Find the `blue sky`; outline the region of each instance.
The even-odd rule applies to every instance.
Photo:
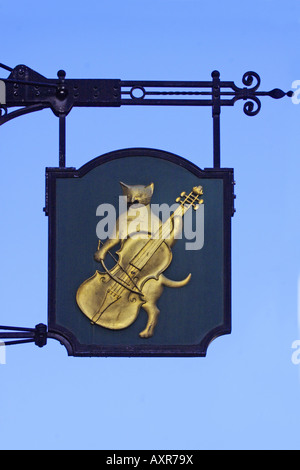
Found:
[[[243,115],[242,102],[221,111],[221,164],[235,169],[237,212],[232,222],[232,334],[216,340],[209,346],[207,358],[69,358],[64,347],[52,339],[43,350],[30,345],[6,348],[6,365],[0,365],[0,449],[299,449],[298,425],[300,417],[300,365],[292,364],[293,342],[300,339],[298,289],[300,272],[299,175],[299,107],[287,98],[277,101],[265,97],[259,115],[252,118]],[[254,70],[262,77],[261,90],[281,89],[288,92],[295,80],[300,80],[298,53],[300,45],[300,3],[295,0],[254,0],[247,4],[233,0],[211,3],[198,0],[105,1],[87,0],[83,3],[53,1],[44,5],[34,0],[23,2],[0,3],[2,42],[0,61],[12,67],[22,63],[52,79],[60,68],[66,70],[68,78],[119,78],[125,80],[209,80],[212,70],[219,69],[222,80],[233,80],[239,87],[245,71]],[[47,320],[47,220],[44,214],[45,167],[58,165],[58,121],[49,109],[11,121],[1,127],[0,151],[1,155],[0,193],[1,233],[1,324],[29,327]],[[124,107],[120,109],[73,109],[67,121],[67,165],[77,167],[106,152],[129,147],[150,147],[173,152],[204,168],[212,166],[212,124],[210,108]]]

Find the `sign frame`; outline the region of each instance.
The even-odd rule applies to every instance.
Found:
[[[234,184],[232,168],[209,168],[202,170],[190,161],[172,153],[154,149],[130,148],[107,153],[90,161],[78,169],[73,168],[46,168],[46,204],[45,211],[49,218],[48,284],[48,336],[58,340],[66,347],[69,356],[92,357],[206,357],[208,345],[217,337],[231,333],[231,219],[234,213]],[[57,232],[56,221],[56,182],[63,178],[80,178],[99,166],[116,159],[123,159],[127,156],[137,157],[141,155],[145,156],[156,157],[176,164],[192,173],[198,177],[208,179],[221,179],[223,183],[223,232],[224,274],[223,278],[224,298],[224,312],[223,323],[217,326],[207,333],[199,344],[181,345],[176,344],[172,345],[155,345],[151,344],[127,346],[123,345],[104,346],[97,344],[81,344],[73,333],[58,323],[56,316],[56,253],[57,243],[56,236]]]

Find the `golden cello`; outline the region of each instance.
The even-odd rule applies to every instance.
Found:
[[[82,312],[89,318],[92,324],[96,324],[109,329],[118,330],[130,326],[136,319],[141,307],[146,311],[148,318],[146,328],[140,333],[140,337],[147,338],[152,336],[160,313],[156,303],[162,294],[164,286],[171,287],[182,287],[186,285],[191,277],[190,273],[183,281],[173,281],[166,278],[163,274],[172,261],[172,253],[171,248],[175,242],[174,231],[174,226],[176,219],[181,219],[190,208],[197,210],[199,204],[203,204],[203,190],[201,186],[197,186],[187,195],[184,191],[176,200],[179,204],[177,208],[167,221],[159,227],[155,234],[150,234],[146,237],[132,236],[120,241],[121,245],[117,253],[116,265],[110,270],[105,267],[103,251],[98,248],[94,258],[102,264],[104,272],[96,271],[94,275],[81,284],[77,291],[76,298],[77,303]]]

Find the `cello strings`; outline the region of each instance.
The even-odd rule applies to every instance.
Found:
[[[163,242],[169,232],[170,234],[170,228],[171,222],[174,218],[177,213],[182,210],[182,206],[179,206],[176,210],[171,216],[158,230],[150,239],[146,244],[135,257],[136,259],[135,264],[138,269],[141,269],[152,256],[159,247]]]
[[[137,260],[137,269],[142,268],[155,252],[163,242],[166,238],[166,235],[170,233],[170,222],[174,219],[175,215],[178,216],[180,212],[185,212],[198,200],[198,196],[193,194],[193,190],[189,195],[187,195],[184,201],[181,201],[179,206],[167,221],[163,225],[146,244],[140,251],[136,256]],[[161,237],[156,238],[157,234],[161,231]],[[189,206],[185,209],[184,204],[188,202]],[[189,197],[193,197],[193,202],[190,201]],[[182,218],[184,214],[181,214]]]
[[[139,292],[140,293],[142,293],[140,289],[139,289],[137,285],[131,277],[119,262],[109,250],[108,252],[109,254],[115,262],[121,269],[130,280],[131,281],[133,285]],[[103,245],[104,243],[100,240],[99,240],[98,245],[98,252],[99,250],[102,242]],[[120,276],[119,278],[120,280],[125,282],[126,283],[125,279]],[[123,285],[123,287],[121,286],[123,289],[124,287]],[[120,284],[118,285],[120,286]]]

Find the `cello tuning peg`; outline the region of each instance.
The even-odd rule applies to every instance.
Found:
[[[181,198],[179,197],[177,198],[176,199],[177,204],[178,203],[181,202]]]
[[[197,201],[199,202],[197,203],[192,204],[194,210],[196,211],[199,207],[204,202],[202,198],[201,200]]]
[[[185,196],[186,194],[185,190],[184,192],[181,193],[181,197]]]
[[[201,186],[197,186],[193,187],[193,193],[198,195],[202,195],[203,193],[203,187]]]

